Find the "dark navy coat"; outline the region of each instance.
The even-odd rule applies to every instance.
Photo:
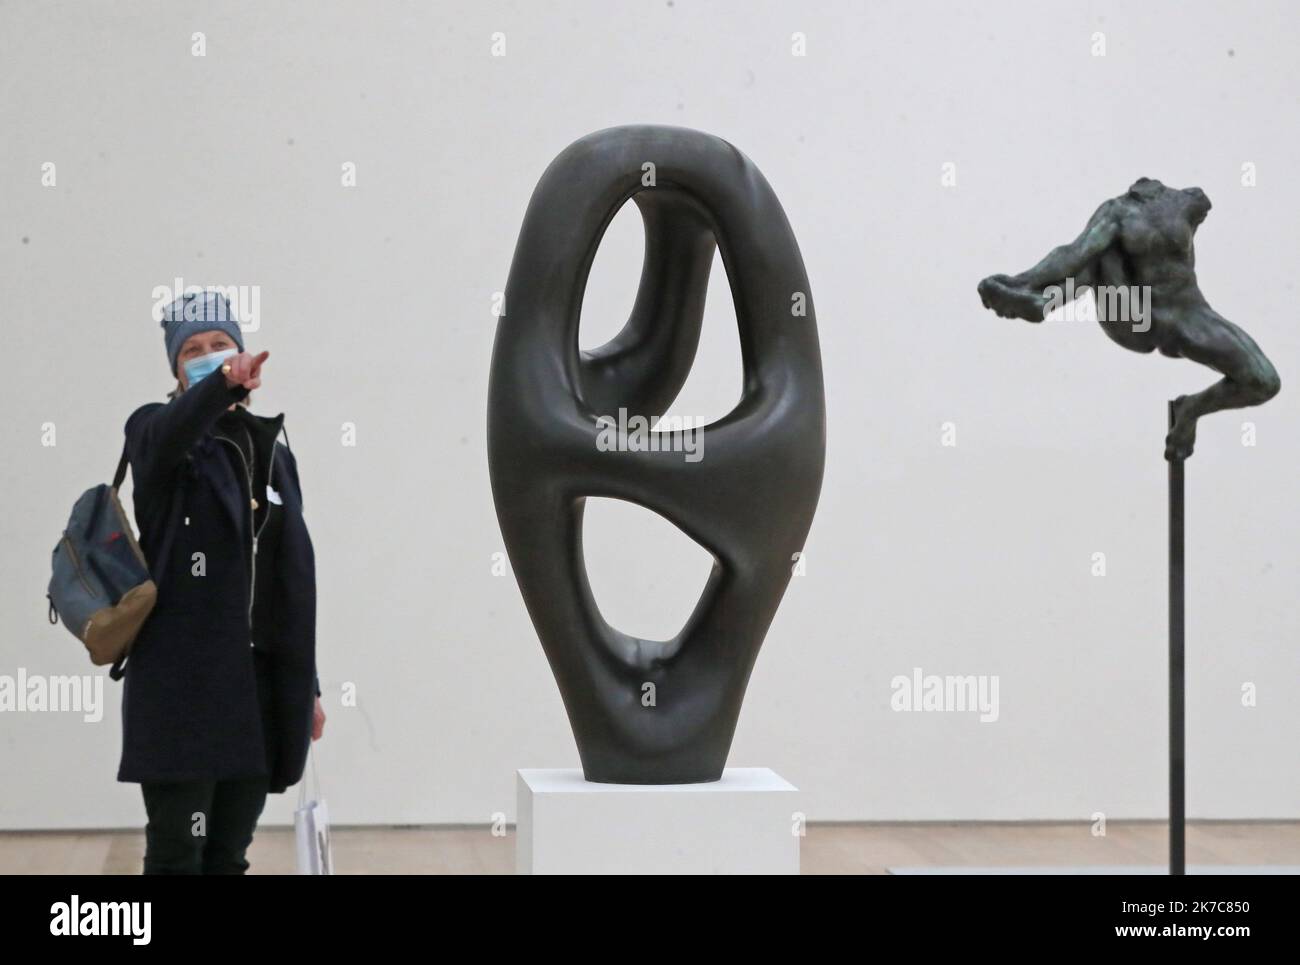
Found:
[[[301,778],[309,748],[316,686],[314,552],[302,514],[302,499],[296,463],[291,451],[276,440],[284,417],[246,416],[271,468],[270,482],[282,501],[283,525],[275,560],[255,559],[250,487],[236,447],[214,434],[216,423],[229,406],[248,395],[242,387],[231,389],[218,371],[166,402],[146,404],[130,415],[125,428],[134,489],[134,508],[142,547],[158,588],[157,604],[137,636],[125,666],[123,698],[123,747],[117,780],[128,782],[221,779],[267,775],[271,792],[282,792]],[[273,615],[266,650],[255,655],[250,641],[254,567],[275,565]]]

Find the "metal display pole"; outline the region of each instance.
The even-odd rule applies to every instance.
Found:
[[[1169,746],[1169,875],[1185,875],[1185,644],[1184,567],[1184,463],[1182,459],[1170,459],[1168,465],[1169,485]],[[1169,428],[1174,424],[1174,406],[1170,401],[1168,413]]]

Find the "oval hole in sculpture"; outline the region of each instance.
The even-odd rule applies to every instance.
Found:
[[[594,257],[582,301],[579,326],[579,345],[581,350],[588,351],[605,344],[619,333],[631,314],[636,298],[644,250],[644,233],[641,216],[635,203],[629,201],[622,206],[608,226]]]
[[[679,633],[694,610],[714,565],[713,555],[659,514],[624,500],[602,498],[586,498],[583,522],[583,550],[589,583],[601,615],[613,628],[642,640],[669,641]]]
[[[702,330],[695,362],[679,394],[666,413],[653,413],[692,420],[693,425],[705,425],[726,415],[739,403],[743,386],[743,369],[737,321],[728,279],[720,252],[715,252],[709,279]],[[629,199],[611,220],[594,257],[581,306],[578,336],[580,351],[590,351],[607,343],[623,329],[634,307],[644,258],[645,234],[639,208]]]
[[[740,401],[743,388],[743,366],[739,338],[738,322],[731,295],[730,285],[720,252],[715,251],[713,265],[710,272],[704,319],[695,362],[678,396],[663,415],[682,418],[682,425],[706,426],[729,413]]]

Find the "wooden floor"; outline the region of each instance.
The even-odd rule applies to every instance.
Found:
[[[1090,824],[951,823],[811,825],[800,847],[804,874],[884,874],[889,866],[1160,865],[1166,861],[1166,828],[1162,823],[1109,823],[1105,837],[1093,837]],[[514,867],[514,833],[496,837],[486,828],[341,828],[334,830],[334,859],[338,873],[510,874]],[[0,832],[0,874],[139,874],[143,849],[142,832]],[[1300,865],[1300,822],[1200,822],[1188,828],[1187,864],[1261,865],[1272,864]],[[251,873],[278,874],[294,872],[294,839],[290,829],[270,828],[259,830],[249,854]]]

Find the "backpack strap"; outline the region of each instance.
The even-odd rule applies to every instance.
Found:
[[[127,443],[124,442],[122,453],[113,479],[112,486],[112,490],[118,490],[125,478],[129,463]]]
[[[127,654],[124,654],[116,660],[109,671],[110,678],[116,681],[121,679],[124,675],[124,666],[127,659]]]
[[[124,667],[127,657],[125,653],[115,661],[109,671],[110,678],[116,681],[121,679],[124,675]]]
[[[114,475],[111,487],[113,491],[119,490],[125,478],[129,463],[127,442],[124,441],[122,453]],[[123,654],[112,666],[109,672],[110,679],[120,680],[124,674],[124,665],[127,654]]]

